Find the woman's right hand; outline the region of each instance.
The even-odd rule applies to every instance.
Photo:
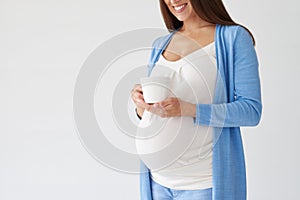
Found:
[[[131,97],[135,104],[137,108],[137,114],[141,117],[142,117],[143,113],[145,109],[148,110],[150,109],[151,105],[147,104],[144,100],[143,95],[142,88],[140,84],[135,84],[131,92]]]

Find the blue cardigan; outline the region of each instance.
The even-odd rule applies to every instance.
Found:
[[[247,196],[246,191],[246,174],[243,147],[239,126],[254,126],[258,124],[260,120],[262,108],[258,62],[252,40],[248,32],[242,26],[232,26],[216,25],[215,42],[218,73],[213,104],[197,104],[195,123],[204,126],[210,126],[214,128],[213,159],[213,200],[246,200]],[[174,33],[173,32],[165,36],[161,37],[154,41],[149,63],[148,75],[150,75],[159,57],[170,41]],[[141,200],[152,200],[150,174],[149,170],[143,162],[141,162],[140,187]]]

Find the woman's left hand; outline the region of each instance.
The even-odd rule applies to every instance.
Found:
[[[160,102],[153,104],[149,110],[151,112],[158,115],[163,118],[170,117],[188,116],[192,117],[196,117],[196,105],[182,100],[178,98],[172,97],[171,97]]]

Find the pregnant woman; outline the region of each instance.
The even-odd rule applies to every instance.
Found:
[[[171,78],[172,94],[165,100],[152,104],[148,104],[144,101],[142,87],[137,84],[132,91],[132,98],[136,105],[137,116],[141,119],[141,126],[148,132],[153,130],[153,136],[136,143],[138,151],[145,155],[153,153],[153,156],[141,156],[140,194],[142,200],[246,200],[246,174],[243,147],[240,130],[240,126],[254,126],[259,123],[262,109],[260,85],[257,56],[254,47],[254,38],[249,30],[233,21],[226,10],[221,0],[160,0],[160,5],[165,24],[170,33],[154,41],[148,69],[150,78],[160,76]],[[162,125],[158,130],[157,125]]]

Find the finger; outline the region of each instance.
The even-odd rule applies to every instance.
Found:
[[[142,91],[141,83],[140,85],[139,83],[136,87],[137,90]]]
[[[162,118],[166,118],[172,116],[171,114],[164,109],[159,109],[157,112],[160,117]]]
[[[159,107],[165,107],[171,105],[174,100],[172,98],[168,98],[158,103]]]
[[[163,111],[165,110],[157,106],[154,106],[157,104],[154,104],[148,108],[150,108],[148,111],[163,118],[166,117],[166,113]]]
[[[157,110],[158,106],[157,107],[157,103],[153,103],[155,104],[147,104],[149,109],[149,111],[153,112]]]
[[[141,84],[137,84],[134,86],[134,90],[137,91],[142,92],[142,89]]]
[[[147,111],[151,111],[149,110],[153,109],[153,106],[149,104],[145,103],[144,102],[144,107]]]
[[[137,88],[138,87],[142,85],[140,84],[135,84],[133,88]]]
[[[145,103],[144,99],[142,94],[138,93],[135,93],[133,97],[133,98],[135,101]]]
[[[136,105],[137,107],[148,110],[149,108],[148,109],[149,105],[148,104],[141,102],[137,102]]]
[[[132,90],[131,93],[131,95],[134,95],[135,93],[143,95],[141,94],[143,94],[142,91],[138,90]]]

